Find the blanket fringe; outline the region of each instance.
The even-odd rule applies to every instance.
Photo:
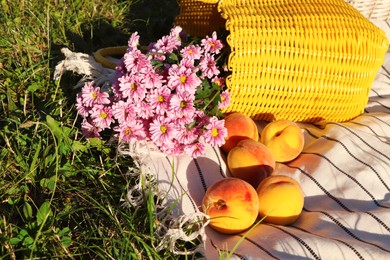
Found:
[[[189,215],[184,215],[176,216],[170,212],[170,205],[166,205],[166,201],[158,201],[155,207],[158,226],[155,232],[155,236],[159,242],[154,248],[158,251],[168,249],[176,255],[192,255],[193,258],[196,253],[204,256],[204,249],[203,242],[205,239],[205,228],[209,222],[209,217],[205,214],[201,212],[197,212]],[[150,168],[151,162],[151,154],[162,154],[155,145],[146,141],[133,141],[126,145],[119,146],[119,153],[123,155],[127,155],[133,158],[136,168],[131,168],[133,176],[138,177],[137,184],[130,189],[127,194],[128,203],[134,207],[142,205],[146,196],[144,192],[145,186],[151,188],[153,195],[161,199],[167,197],[165,193],[158,189],[158,184],[155,177],[157,173],[155,169]],[[188,249],[183,246],[185,242],[190,242],[195,247]]]

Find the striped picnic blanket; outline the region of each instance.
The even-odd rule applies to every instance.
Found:
[[[278,163],[274,173],[287,175],[297,180],[301,185],[305,196],[304,209],[298,220],[290,226],[282,226],[264,223],[259,224],[252,232],[248,234],[233,254],[233,258],[244,259],[390,259],[390,52],[388,52],[383,65],[380,70],[369,94],[369,101],[364,113],[351,121],[343,123],[323,122],[318,124],[300,123],[305,135],[305,146],[301,155],[296,159],[288,163]],[[172,212],[178,216],[199,213],[202,199],[207,188],[216,181],[230,176],[222,153],[217,149],[208,147],[206,155],[193,160],[187,157],[172,159],[158,153],[149,154],[148,167],[155,171],[160,192],[168,192],[168,204],[178,201]],[[218,250],[226,249],[231,250],[244,234],[223,235],[206,226],[203,241],[204,256],[208,259],[218,259]],[[372,21],[381,28],[390,36],[390,21]],[[263,126],[265,122],[258,122],[259,128]]]

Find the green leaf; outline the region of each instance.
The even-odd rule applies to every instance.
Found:
[[[106,146],[105,145],[105,141],[102,140],[98,138],[89,138],[88,140],[90,143],[91,147],[95,147],[96,148],[100,151],[106,154],[109,154],[110,152],[110,148]]]
[[[178,57],[175,53],[171,53],[168,58],[173,61],[175,62],[179,60]]]
[[[31,205],[27,202],[25,202],[23,208],[23,213],[26,219],[31,219],[33,215],[33,211]]]
[[[40,181],[40,186],[43,188],[47,188],[52,191],[55,189],[56,185],[56,184],[58,180],[56,176],[56,175],[51,176],[53,177],[47,178],[42,178]]]
[[[19,238],[22,239],[23,239],[27,236],[29,236],[28,232],[26,231],[28,230],[23,229],[21,230],[20,231],[18,235]]]
[[[40,207],[37,213],[37,221],[38,225],[42,225],[41,224],[46,222],[47,218],[53,214],[50,207],[50,203],[46,201],[40,206]]]
[[[49,180],[47,184],[47,188],[52,191],[55,189],[56,183],[54,181],[50,180]]]
[[[60,143],[58,147],[59,152],[64,155],[68,154],[70,148],[67,144],[61,143]]]
[[[47,124],[53,133],[56,137],[59,143],[60,143],[63,141],[65,141],[65,148],[61,148],[64,149],[68,148],[66,144],[69,144],[70,142],[69,135],[71,131],[71,129],[67,127],[59,127],[60,123],[53,118],[49,115],[48,116],[47,114],[46,119]]]
[[[65,236],[61,238],[61,242],[62,246],[67,247],[69,247],[72,241],[71,238],[70,238],[66,236]]]
[[[153,235],[154,231],[155,210],[154,198],[153,193],[150,187],[150,185],[148,189],[147,200],[147,209],[149,217],[149,221],[150,235]]]
[[[162,62],[158,60],[151,60],[151,64],[154,68],[155,69],[163,66],[163,62]]]
[[[27,92],[28,91],[33,93],[41,88],[41,86],[37,84],[32,84],[27,88]]]
[[[89,148],[86,145],[81,142],[77,140],[75,140],[74,142],[73,140],[72,146],[72,150],[76,152],[78,151],[83,152],[87,150]]]
[[[25,237],[24,241],[23,239],[23,244],[26,245],[32,245],[34,243],[34,239],[32,237],[28,236],[29,237]]]
[[[58,141],[58,149],[60,153],[65,155],[69,152],[71,143],[69,136],[71,129],[67,127],[59,127],[60,123],[54,119],[49,115],[47,115],[46,118],[47,124],[57,139]]]
[[[20,199],[15,199],[15,201],[12,197],[8,197],[7,201],[9,205],[13,205],[17,203],[19,200]]]
[[[58,125],[59,123],[53,118],[49,115],[46,116],[46,121],[49,127],[54,134],[57,138],[58,139],[62,139],[62,131],[60,127]]]
[[[70,228],[68,227],[66,227],[64,228],[58,232],[58,234],[60,237],[66,235],[70,233]]]
[[[21,239],[17,237],[14,237],[10,239],[9,242],[10,244],[14,246],[15,245],[19,244],[21,241]]]
[[[31,176],[35,176],[36,172],[36,168],[38,168],[37,164],[38,164],[40,152],[41,152],[41,140],[39,140],[39,143],[35,145],[36,149],[36,150],[34,154],[32,162],[30,164],[29,173]]]

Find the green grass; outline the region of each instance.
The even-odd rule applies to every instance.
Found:
[[[64,75],[58,83],[52,80],[53,67],[62,59],[60,48],[65,46],[74,51],[90,53],[102,47],[123,45],[127,43],[130,33],[137,30],[143,39],[150,41],[168,32],[176,12],[176,0],[167,1],[73,0],[21,0],[17,1],[0,0],[0,198],[0,256],[5,259],[177,259],[168,251],[158,252],[152,247],[158,243],[153,235],[155,224],[154,208],[148,205],[154,198],[145,199],[145,205],[136,208],[123,206],[127,188],[136,181],[126,173],[132,164],[131,158],[117,156],[116,146],[97,141],[88,143],[82,136],[79,130],[80,121],[75,112],[75,91],[72,87],[80,77],[76,75]]]

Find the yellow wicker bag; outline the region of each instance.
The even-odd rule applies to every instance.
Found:
[[[362,113],[367,103],[369,90],[378,70],[383,62],[385,52],[388,48],[388,41],[384,33],[354,8],[343,0],[203,0],[180,0],[181,11],[176,20],[176,24],[180,25],[189,33],[202,36],[224,26],[230,32],[227,41],[231,49],[228,66],[231,73],[227,79],[227,85],[232,97],[231,104],[225,112],[235,111],[244,113],[255,119],[269,120],[282,119],[311,122],[322,120],[347,121]]]

